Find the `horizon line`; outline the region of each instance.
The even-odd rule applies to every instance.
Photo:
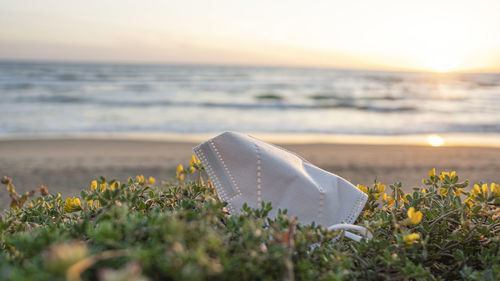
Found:
[[[327,70],[350,71],[398,72],[415,73],[427,73],[440,75],[453,74],[500,74],[500,70],[479,69],[473,70],[461,70],[441,72],[428,70],[407,68],[393,68],[387,67],[375,68],[365,67],[367,68],[351,67],[323,66],[303,65],[291,65],[267,64],[235,63],[203,63],[171,61],[172,62],[162,61],[157,62],[134,60],[78,60],[56,59],[20,58],[4,58],[0,57],[0,63],[43,63],[66,64],[105,64],[126,65],[130,65],[175,66],[195,66],[218,67],[233,67],[276,68],[307,69]]]

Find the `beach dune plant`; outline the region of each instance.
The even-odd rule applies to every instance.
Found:
[[[276,218],[270,219],[268,215],[272,207],[270,203],[263,203],[257,210],[244,206],[239,215],[229,216],[225,209],[226,203],[219,200],[210,181],[204,173],[202,165],[193,157],[188,165],[178,167],[173,181],[158,183],[157,179],[138,176],[123,183],[102,178],[91,182],[78,196],[65,199],[58,194],[50,194],[46,187],[39,190],[40,196],[34,197],[36,193],[17,194],[11,180],[5,177],[2,181],[13,202],[0,218],[0,274],[4,280],[269,280],[500,280],[500,186],[495,183],[477,183],[469,187],[468,181],[461,181],[455,172],[437,173],[433,168],[420,185],[406,194],[400,182],[387,186],[377,181],[370,185],[357,185],[368,197],[368,201],[356,224],[366,227],[374,234],[373,239],[357,243],[344,237],[343,232],[326,230],[315,224],[303,225],[288,217],[286,210],[280,210]]]

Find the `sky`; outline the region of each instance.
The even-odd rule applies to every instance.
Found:
[[[327,1],[313,0],[255,0],[249,1],[227,0],[105,0],[43,0],[0,0],[0,59],[48,60],[98,62],[119,62],[264,65],[399,70],[416,70],[441,72],[456,71],[477,71],[500,72],[500,0],[453,1],[435,0],[406,1],[402,0],[331,0]]]

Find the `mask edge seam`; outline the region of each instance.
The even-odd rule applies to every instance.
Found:
[[[260,150],[258,146],[255,142],[251,142],[254,146],[256,154],[257,162],[257,168],[256,166],[257,172],[257,207],[259,207],[262,201],[261,192],[262,194],[262,182],[261,163],[262,163],[261,154]]]
[[[364,207],[368,198],[366,194],[359,190],[355,189],[358,195],[354,206],[342,220],[341,222],[346,223],[352,224],[359,217],[360,213]],[[352,218],[352,220],[349,219]]]
[[[236,194],[232,196],[229,200],[233,199],[237,197],[241,194],[241,191],[239,187],[233,177],[232,174],[222,158],[221,153],[217,148],[213,140],[214,139],[210,140],[209,139],[209,143],[215,152],[217,158],[222,164],[226,173],[229,177],[232,184],[235,188],[236,190]]]
[[[192,149],[196,152],[195,153],[200,159],[203,165],[208,168],[206,171],[209,178],[210,179],[211,179],[218,193],[222,200],[223,201],[228,203],[228,208],[230,212],[234,212],[234,207],[233,205],[229,200],[233,199],[228,199],[224,189],[220,183],[217,176],[214,171],[212,165],[211,165],[206,157],[205,153],[201,147],[201,144]]]

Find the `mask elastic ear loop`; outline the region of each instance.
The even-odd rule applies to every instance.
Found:
[[[371,240],[373,237],[372,233],[368,231],[365,227],[349,224],[336,224],[326,228],[329,230],[344,230],[344,233],[345,237],[349,238],[357,242],[359,242],[364,238],[368,239],[366,240]],[[310,246],[310,252],[321,245],[318,241],[318,243],[315,243]],[[361,234],[361,236],[353,233],[345,230],[354,230]],[[339,238],[337,237],[332,240],[335,241]]]
[[[364,227],[356,225],[350,224],[336,224],[329,227],[328,226],[328,230],[344,230],[345,236],[357,242],[361,242],[361,239],[365,238],[368,240],[372,239],[373,236],[371,232],[370,232]],[[353,233],[345,230],[353,230],[361,234],[361,236]]]

